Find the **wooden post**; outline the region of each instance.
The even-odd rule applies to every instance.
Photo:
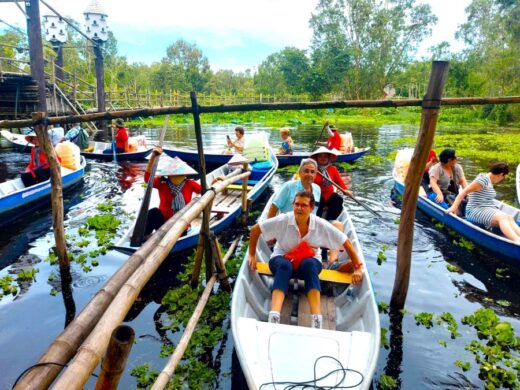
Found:
[[[126,325],[121,325],[113,330],[106,354],[101,366],[101,371],[95,386],[95,390],[112,390],[117,388],[120,378],[123,372],[131,349],[135,338],[135,333],[133,329]]]
[[[248,209],[247,194],[248,181],[243,179],[242,184],[242,192],[241,197],[242,203],[242,222],[245,227],[247,223],[247,213]],[[248,169],[248,163],[244,163],[243,166],[243,172],[247,171]]]
[[[199,160],[199,171],[202,190],[202,194],[205,194],[208,189],[206,179],[206,170],[201,126],[200,121],[200,112],[196,94],[194,91],[190,92],[190,97],[196,137]],[[211,204],[203,210],[203,217],[202,230],[205,236],[205,251],[206,273],[206,281],[210,278],[213,273],[214,266],[212,262],[211,249],[211,245],[209,239],[209,224]]]
[[[46,97],[46,87],[42,41],[39,6],[39,0],[30,0],[25,2],[27,18],[27,26],[29,45],[31,75],[38,84],[38,99],[39,97],[38,111],[47,112]]]
[[[229,282],[228,277],[220,248],[217,237],[211,232],[210,242],[211,242],[213,261],[215,265],[217,271],[217,275],[220,282],[220,284],[224,291],[231,292],[231,287]]]
[[[55,78],[61,82],[64,81],[63,60],[63,47],[60,41],[53,41],[52,46],[54,51],[56,55],[56,59],[54,63],[54,74]]]
[[[396,274],[391,300],[391,307],[400,309],[404,307],[408,290],[411,262],[411,256],[414,232],[414,222],[416,211],[417,199],[420,185],[429,152],[432,147],[443,91],[448,72],[449,62],[433,61],[428,88],[422,103],[422,113],[420,129],[414,151],[405,181],[405,188],[403,197],[398,239]]]
[[[98,42],[97,44],[93,46],[93,49],[95,57],[96,88],[97,106],[97,112],[105,112],[105,100],[104,77],[104,65],[103,54],[101,48],[102,43]],[[105,141],[108,137],[107,123],[106,120],[101,120],[99,123],[98,129],[103,132],[103,138]]]

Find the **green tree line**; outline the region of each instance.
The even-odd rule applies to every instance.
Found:
[[[230,70],[213,71],[207,57],[196,44],[180,39],[168,46],[162,60],[151,64],[133,63],[118,53],[116,38],[112,33],[104,47],[106,70],[105,81],[109,89],[132,86],[136,89],[167,92],[171,90],[218,94],[257,93],[281,96],[288,95],[303,95],[314,101],[331,94],[344,99],[380,99],[393,87],[399,97],[420,97],[424,92],[433,60],[449,60],[450,68],[445,97],[518,95],[520,88],[520,4],[519,0],[473,0],[466,9],[467,20],[456,32],[456,37],[467,44],[462,52],[452,52],[448,41],[431,48],[428,56],[419,60],[415,58],[418,45],[436,28],[437,19],[429,6],[414,0],[320,0],[308,21],[313,32],[309,47],[304,50],[290,46],[270,55],[258,66],[257,71],[234,72]],[[94,84],[93,55],[85,40],[70,28],[68,43],[64,51],[65,69]],[[25,53],[12,47],[23,47],[26,38],[18,31],[9,31],[0,36],[0,52],[2,57],[21,58]],[[520,108],[513,105],[482,107],[481,117],[506,122],[520,119]],[[52,57],[52,49],[46,47],[46,57]]]

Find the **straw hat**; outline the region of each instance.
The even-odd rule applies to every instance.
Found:
[[[330,154],[331,156],[332,161],[335,161],[337,157],[340,153],[334,149],[329,149],[323,146],[318,149],[310,154],[310,157],[314,159],[316,159],[318,155],[323,153]]]
[[[37,138],[37,136],[35,132],[33,131],[29,132],[31,133],[26,134],[25,139],[28,143],[33,143],[34,138]]]
[[[171,158],[170,156],[163,155],[160,160],[155,175],[158,176],[180,176],[197,175],[198,173],[185,162],[178,157]]]
[[[228,166],[235,166],[239,165],[240,166],[244,164],[244,163],[248,163],[250,162],[247,158],[242,155],[238,153],[236,154],[233,155],[233,156],[227,163]]]

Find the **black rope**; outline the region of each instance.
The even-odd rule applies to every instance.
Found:
[[[26,369],[18,376],[13,385],[12,388],[13,389],[15,388],[17,384],[24,375],[28,372],[34,368],[49,365],[55,365],[59,366],[63,368],[68,367],[68,365],[55,362],[45,362],[41,363],[38,363],[31,366]],[[98,378],[97,377],[99,376],[91,372],[91,376]]]
[[[339,360],[331,356],[324,355],[317,358],[314,364],[314,376],[312,380],[297,382],[292,382],[288,381],[282,382],[270,382],[264,383],[258,388],[261,389],[265,386],[274,385],[272,386],[281,385],[286,385],[283,390],[291,390],[300,387],[304,389],[308,388],[321,390],[344,389],[354,388],[360,385],[364,380],[364,375],[355,369],[345,368]],[[337,362],[340,368],[331,371],[325,375],[319,378],[316,377],[316,367],[319,360],[326,358],[331,359]],[[319,386],[318,382],[323,380],[336,373],[340,372],[343,374],[340,380],[333,386]],[[347,386],[339,386],[345,379],[348,372],[352,372],[358,374],[360,378],[359,382],[353,385]]]

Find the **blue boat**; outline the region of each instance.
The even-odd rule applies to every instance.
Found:
[[[231,225],[242,212],[241,193],[241,180],[229,187],[226,193],[220,193],[216,194],[212,207],[212,211],[210,219],[210,228],[215,234],[219,234]],[[264,162],[252,163],[252,171],[247,183],[248,187],[247,197],[248,201],[253,201],[257,199],[268,186],[278,167],[278,162],[273,152],[271,150],[269,160]],[[197,246],[202,219],[202,212],[201,215],[193,221],[187,235],[178,239],[171,251],[173,253]],[[133,225],[113,248],[126,253],[134,252],[139,248],[130,246],[130,239],[133,232]],[[227,166],[225,165],[207,174],[207,180],[208,186],[217,176],[225,176],[227,171]],[[158,206],[159,202],[157,191],[153,191],[150,203],[150,208]]]
[[[50,201],[51,186],[50,179],[29,187],[25,187],[20,178],[15,179],[0,183],[0,226],[3,226],[15,220],[24,214],[29,213],[43,204]],[[82,179],[86,163],[84,158],[81,158],[80,168],[75,171],[62,167],[62,186],[64,190],[71,187]]]
[[[99,142],[90,141],[88,150],[92,149],[92,151],[82,151],[81,155],[89,159],[94,159],[108,161],[113,161],[113,154],[111,153],[106,154],[102,151],[113,146],[111,143]],[[153,148],[147,147],[144,141],[139,144],[137,150],[133,152],[121,153],[116,153],[116,157],[117,161],[140,160],[146,159],[147,156],[152,152]],[[142,136],[137,137],[141,140],[145,140],[146,139]]]
[[[165,147],[163,149],[166,154],[172,157],[178,157],[187,162],[198,162],[198,152],[195,150],[188,150],[179,148]],[[295,152],[291,155],[276,155],[279,166],[294,165],[299,165],[302,159],[310,157],[311,152]],[[221,151],[205,151],[204,156],[205,154],[206,163],[209,164],[219,165],[226,164],[233,155],[225,154]],[[365,155],[371,148],[361,148],[352,153],[347,153],[338,155],[336,162],[351,162]]]
[[[502,256],[516,265],[520,265],[520,244],[515,243],[499,233],[498,229],[488,230],[456,215],[446,213],[446,210],[434,202],[428,199],[423,189],[421,187],[417,205],[418,209],[433,218],[441,222],[449,228],[455,231],[465,238],[486,249]],[[501,202],[495,201],[500,210],[513,216],[517,223],[520,222],[520,210],[516,208]],[[402,171],[394,167],[393,175],[394,179],[394,188],[402,195],[404,192],[404,185]]]

